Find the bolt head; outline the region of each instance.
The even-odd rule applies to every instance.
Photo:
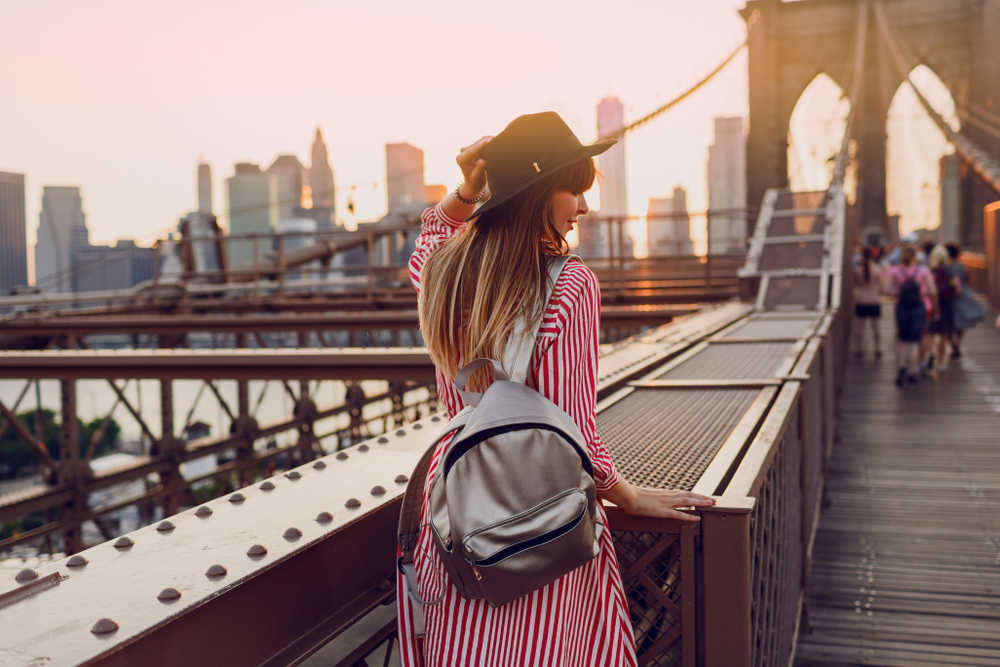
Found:
[[[333,521],[333,516],[331,512],[323,511],[318,514],[315,520],[319,523],[327,523]]]
[[[403,484],[408,482],[409,480],[408,476],[403,474],[401,474],[396,477],[394,481],[398,484]]]
[[[293,480],[299,480],[302,476],[301,472],[296,470],[292,470],[285,474],[286,478]]]
[[[168,532],[174,530],[175,526],[170,520],[165,520],[160,522],[157,526],[157,531],[162,532]]]
[[[337,453],[336,458],[338,460],[345,460],[349,458],[349,456],[346,452],[340,451],[342,452]]]
[[[366,444],[363,444],[358,447],[358,451],[364,453],[369,451],[370,447]]]
[[[441,421],[441,420],[440,416],[436,415],[435,415],[431,417],[431,421],[433,422],[437,422]]]
[[[177,588],[169,587],[164,589],[158,594],[157,598],[162,601],[167,601],[177,599],[181,597],[181,593]]]
[[[258,487],[262,490],[267,491],[275,489],[275,485],[271,480],[266,480]]]
[[[195,510],[195,515],[201,517],[205,517],[209,516],[214,512],[211,508],[206,505],[202,505]]]
[[[103,618],[98,620],[91,629],[91,632],[95,634],[103,634],[116,631],[119,627],[118,623],[109,618]]]
[[[223,565],[216,564],[209,567],[205,574],[208,577],[221,577],[227,575],[227,570]]]
[[[24,568],[15,575],[16,582],[20,583],[24,583],[38,578],[40,573],[36,570],[31,568]]]
[[[380,444],[384,444],[388,443],[389,439],[388,438],[384,436],[380,436],[376,441]]]
[[[262,545],[257,544],[250,547],[247,553],[247,555],[252,557],[257,556],[262,556],[267,554],[267,549]]]
[[[417,423],[413,425],[413,427],[415,430],[419,430],[423,428],[423,425],[419,423]]]
[[[290,527],[284,532],[283,537],[289,540],[296,540],[300,538],[303,534],[301,530],[295,527]]]
[[[407,433],[406,432],[404,429],[400,429],[395,432],[395,435],[399,436],[403,436]]]
[[[318,460],[313,464],[313,468],[318,470],[322,470],[326,468],[327,464],[322,460]]]
[[[386,490],[382,485],[378,485],[372,488],[371,493],[374,496],[380,496],[386,494]]]
[[[361,501],[355,498],[350,498],[345,502],[345,507],[350,508],[357,508],[361,506]]]
[[[228,500],[232,503],[240,503],[246,500],[245,496],[241,493],[237,492],[231,495]]]
[[[76,554],[68,559],[67,563],[67,567],[81,567],[87,565],[89,561],[83,556],[79,554]]]
[[[118,549],[126,549],[131,547],[134,545],[134,541],[130,537],[126,536],[122,536],[114,543],[114,547]]]

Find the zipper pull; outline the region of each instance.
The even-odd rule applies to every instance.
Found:
[[[471,567],[477,580],[477,581],[481,581],[482,577],[478,569],[474,563],[473,564],[472,562]]]

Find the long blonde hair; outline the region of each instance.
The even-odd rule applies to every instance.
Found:
[[[517,319],[524,315],[528,331],[542,318],[546,305],[539,302],[547,275],[546,255],[567,254],[568,246],[553,217],[551,204],[553,194],[563,189],[577,195],[591,189],[598,173],[591,157],[572,164],[540,180],[502,205],[472,220],[462,233],[446,242],[430,255],[421,272],[421,289],[418,303],[420,328],[432,359],[447,379],[455,378],[461,363],[484,357],[500,360]],[[482,389],[487,383],[486,371],[473,379],[472,387]]]

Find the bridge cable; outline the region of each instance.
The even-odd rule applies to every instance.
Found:
[[[862,75],[864,69],[865,53],[865,45],[867,34],[868,0],[862,0],[859,4],[853,59],[853,68],[849,96],[850,110],[846,123],[841,145],[837,155],[830,185],[831,187],[843,184],[846,174],[850,141],[860,99]]]
[[[912,81],[910,75],[913,68],[908,66],[912,59],[908,62],[894,36],[885,14],[881,0],[875,0],[875,14],[879,29],[883,36],[897,70],[902,78],[911,85],[921,105],[931,119],[954,146],[960,155],[986,183],[1000,194],[1000,164],[960,132],[955,131],[931,105]]]
[[[750,39],[757,33],[753,29],[760,14],[759,10],[755,10],[747,21],[748,31],[746,39],[723,61],[714,69],[699,81],[676,97],[657,109],[636,121],[609,134],[601,136],[598,140],[620,139],[628,132],[654,119],[672,108],[690,96],[705,85],[734,60],[741,50],[750,43]]]

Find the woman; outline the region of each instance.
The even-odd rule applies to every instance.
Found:
[[[457,159],[465,181],[441,203],[422,214],[422,229],[410,262],[411,277],[419,293],[421,330],[437,370],[438,392],[452,417],[465,406],[452,381],[462,364],[482,356],[501,360],[517,317],[542,324],[526,383],[557,404],[575,421],[588,441],[599,495],[633,514],[695,521],[699,519],[676,508],[711,506],[713,499],[690,492],[636,488],[620,477],[595,428],[595,411],[600,290],[594,274],[579,261],[570,261],[557,281],[549,303],[538,303],[538,294],[543,293],[547,256],[567,253],[566,236],[589,209],[583,194],[595,183],[596,171],[592,157],[609,148],[613,140],[583,147],[557,114],[549,112],[519,117],[495,138],[485,137],[463,149]],[[428,526],[424,526],[414,561],[422,599],[442,599],[440,603],[423,605],[426,639],[414,639],[414,609],[405,595],[398,595],[401,656],[404,665],[452,666],[481,665],[636,665],[633,636],[610,530],[604,530],[597,558],[527,596],[495,609],[482,600],[466,600],[456,592],[438,557]],[[438,448],[427,475],[421,524],[426,524],[428,494],[446,439]],[[485,197],[487,183],[492,198],[477,211],[474,205]],[[480,375],[480,387],[490,381]]]
[[[954,330],[954,307],[961,290],[959,279],[953,275],[949,274],[948,267],[949,253],[943,245],[935,245],[929,254],[928,265],[934,278],[937,295],[939,316],[931,321],[929,327],[930,332],[936,336],[936,346],[937,372],[941,373],[947,370],[944,356],[947,342],[951,340]]]
[[[879,334],[879,322],[881,313],[882,276],[881,267],[873,261],[873,251],[871,247],[866,247],[862,250],[860,266],[856,267],[854,273],[856,324],[856,355],[860,358],[863,353],[863,332],[865,321],[870,322],[874,345],[874,351],[876,358],[880,358],[881,354]]]
[[[973,327],[979,321],[985,318],[985,312],[971,291],[964,264],[960,261],[961,249],[957,244],[948,244],[946,248],[949,256],[949,262],[947,269],[949,277],[957,280],[958,291],[954,306],[953,332],[951,338],[952,356],[956,357],[961,355],[961,342],[965,331]]]
[[[895,384],[901,385],[905,382],[915,386],[922,361],[920,351],[921,343],[926,327],[927,320],[937,316],[936,293],[933,278],[929,270],[918,263],[915,250],[912,246],[904,246],[900,253],[900,265],[891,267],[888,272],[890,290],[895,300],[895,315],[898,339],[898,372]]]

